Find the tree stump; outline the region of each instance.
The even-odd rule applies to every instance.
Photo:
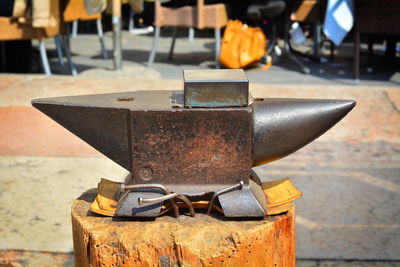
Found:
[[[89,211],[91,202],[95,199],[97,189],[90,189],[75,200],[72,206],[72,217],[75,263],[76,267],[85,266],[215,266],[279,266],[286,267],[295,266],[295,237],[294,206],[287,213],[256,220],[247,220],[229,219],[215,214],[211,217],[204,214],[197,214],[194,218],[184,215],[177,218],[169,216],[163,216],[155,219],[122,219],[100,216]]]

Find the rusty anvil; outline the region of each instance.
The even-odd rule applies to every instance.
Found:
[[[266,199],[261,187],[260,179],[252,168],[284,157],[294,152],[317,138],[343,118],[355,105],[355,101],[349,100],[288,99],[280,98],[252,99],[249,90],[248,80],[243,70],[191,70],[183,72],[184,91],[142,91],[36,99],[31,104],[118,164],[130,171],[132,178],[128,184],[122,184],[121,195],[116,212],[118,216],[157,217],[165,200],[177,199],[188,204],[194,199],[209,199],[209,212],[214,202],[218,200],[225,216],[230,217],[261,217],[266,215]]]

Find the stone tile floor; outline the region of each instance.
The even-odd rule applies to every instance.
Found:
[[[344,120],[316,141],[289,157],[256,169],[263,179],[270,180],[290,176],[293,182],[305,195],[296,202],[297,212],[297,254],[300,259],[297,266],[399,266],[400,253],[400,89],[396,74],[383,72],[364,77],[358,85],[354,85],[349,75],[337,75],[337,67],[316,65],[311,75],[305,76],[297,72],[293,66],[277,65],[265,72],[247,72],[254,96],[272,97],[348,98],[357,100],[357,106]],[[31,98],[136,90],[168,89],[181,89],[181,69],[204,68],[211,65],[212,53],[209,39],[196,39],[194,45],[181,39],[176,47],[177,55],[172,64],[166,60],[169,38],[163,38],[160,47],[160,56],[152,69],[145,68],[142,63],[146,60],[151,39],[147,36],[131,36],[124,33],[125,60],[124,71],[117,73],[110,71],[112,61],[100,59],[97,39],[90,35],[83,35],[72,41],[74,60],[80,72],[78,77],[58,75],[47,77],[40,75],[0,75],[0,250],[0,265],[12,262],[17,266],[72,266],[72,247],[69,208],[71,201],[87,188],[96,187],[100,177],[117,180],[124,176],[125,171],[30,106]],[[64,73],[68,70],[59,68],[56,58],[51,58],[54,73]],[[348,73],[351,65],[347,62],[341,67]],[[111,48],[110,38],[107,34],[106,45]],[[324,69],[325,77],[318,69]]]

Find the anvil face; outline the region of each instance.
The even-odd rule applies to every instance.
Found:
[[[265,202],[259,180],[251,168],[289,155],[317,138],[343,118],[355,105],[354,100],[275,99],[271,98],[257,99],[245,105],[231,97],[236,94],[241,100],[247,84],[241,80],[230,87],[234,92],[229,99],[229,88],[221,88],[217,95],[224,97],[210,101],[210,108],[204,100],[204,94],[208,97],[209,83],[206,87],[191,88],[191,94],[184,95],[182,91],[145,91],[40,99],[32,101],[33,105],[111,159],[132,173],[132,184],[157,184],[165,186],[172,192],[188,196],[202,196],[239,183],[245,185],[240,192],[219,195],[219,201],[226,216],[265,216]],[[201,103],[201,107],[196,107],[187,103]],[[129,210],[131,206],[127,203],[123,210]],[[137,201],[137,197],[128,197],[132,201]],[[220,107],[214,107],[215,103],[220,103]],[[234,106],[226,107],[227,102]],[[195,94],[196,102],[191,99]],[[148,210],[143,216],[149,216]],[[154,210],[155,217],[158,210]]]

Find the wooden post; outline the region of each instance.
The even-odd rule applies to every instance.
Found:
[[[89,212],[90,205],[96,195],[96,189],[91,189],[80,196],[72,205],[72,218],[75,260],[76,267],[86,266],[198,266],[282,266],[286,267],[295,266],[295,237],[294,206],[286,213],[257,220],[232,220],[216,215],[212,217],[197,213],[195,218],[183,215],[176,219],[170,216],[163,216],[156,219],[123,219],[100,216]]]
[[[112,17],[113,39],[113,58],[114,70],[122,70],[122,53],[121,32],[121,0],[112,0]]]

